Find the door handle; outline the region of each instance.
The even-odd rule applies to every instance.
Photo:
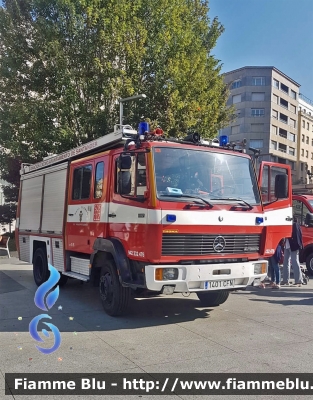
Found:
[[[75,214],[68,214],[68,216],[73,216]]]
[[[114,213],[109,213],[108,216],[112,218],[116,217],[116,214]]]
[[[291,221],[294,219],[292,217],[288,216],[287,218],[286,216],[286,221]]]

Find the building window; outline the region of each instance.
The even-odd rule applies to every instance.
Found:
[[[313,146],[313,138],[311,141],[311,146]]]
[[[276,141],[272,141],[271,139],[271,149],[276,150],[277,150],[277,142]]]
[[[251,132],[263,132],[264,130],[264,124],[262,123],[256,123],[258,124],[252,123],[251,126]]]
[[[250,139],[250,147],[257,149],[263,148],[263,139]]]
[[[297,141],[296,140],[296,135],[289,132],[288,133],[287,137],[288,139],[289,140],[293,142]]]
[[[302,127],[305,128],[305,122],[306,121],[302,120]]]
[[[290,105],[290,111],[295,114],[296,114],[296,106],[295,106],[291,104]]]
[[[265,86],[265,77],[252,77],[252,85],[255,86]]]
[[[292,90],[290,90],[290,94],[291,98],[296,99],[296,92]]]
[[[240,125],[236,125],[236,126],[231,127],[231,133],[232,135],[240,133]]]
[[[274,94],[273,95],[273,102],[276,104],[278,104],[278,101],[279,97]]]
[[[291,118],[289,120],[289,125],[294,128],[296,128],[296,120],[295,120]]]
[[[263,92],[253,92],[252,95],[251,101],[264,101],[265,99],[265,93]]]
[[[278,135],[277,134],[277,127],[273,125],[272,126],[272,134]]]
[[[306,136],[306,144],[309,144],[309,138],[310,137]]]
[[[311,158],[313,161],[313,153],[311,151]]]
[[[236,95],[232,96],[232,100],[233,104],[235,104],[241,102],[241,94]]]
[[[279,88],[279,81],[273,78],[273,86],[277,88],[278,90]]]
[[[288,116],[282,113],[280,113],[280,121],[287,124],[288,122]]]
[[[309,122],[307,122],[307,130],[309,130]]]
[[[293,156],[295,156],[295,148],[291,147],[289,147],[289,154]]]
[[[283,107],[288,109],[288,101],[284,100],[286,99],[280,98],[280,105]]]
[[[304,149],[301,149],[301,156],[304,156]]]
[[[251,109],[251,116],[256,117],[263,117],[264,115],[264,109]]]
[[[285,153],[287,152],[287,146],[281,143],[279,143],[278,146],[278,150]]]
[[[241,87],[241,81],[240,79],[238,80],[233,81],[231,85],[231,89],[235,89]]]
[[[272,110],[272,118],[278,119],[278,111],[274,110]]]
[[[308,158],[308,150],[306,150],[306,158]]]
[[[285,85],[281,83],[280,86],[281,91],[282,91],[288,94],[289,92],[289,90],[288,86]]]
[[[295,165],[294,161],[292,161],[288,160],[288,162],[292,170],[295,170]]]
[[[305,140],[305,135],[302,134],[302,141],[304,144]]]
[[[287,131],[281,128],[279,128],[279,136],[283,137],[283,138],[287,139]]]

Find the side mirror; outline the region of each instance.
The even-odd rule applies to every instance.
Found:
[[[131,176],[130,171],[120,171],[118,174],[118,188],[119,194],[124,195],[129,195],[131,192]]]
[[[118,168],[121,170],[129,170],[131,168],[132,160],[130,155],[128,154],[124,154],[122,153],[119,158],[118,161]]]
[[[288,178],[287,174],[279,174],[275,176],[275,197],[278,199],[284,199],[288,198]]]
[[[127,195],[131,193],[131,175],[130,170],[132,163],[132,159],[130,155],[128,154],[123,154],[123,153],[119,156],[118,160],[117,165],[119,169],[118,176],[118,190],[119,194],[123,195]]]
[[[313,227],[313,213],[310,213],[310,212],[306,214],[305,221],[305,225],[310,226],[308,227]]]

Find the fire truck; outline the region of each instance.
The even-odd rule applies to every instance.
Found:
[[[225,303],[231,291],[244,290],[249,285],[259,284],[267,274],[268,258],[273,255],[280,239],[291,234],[292,218],[292,195],[290,167],[284,164],[262,163],[257,177],[252,157],[246,153],[245,142],[235,145],[228,142],[228,138],[224,136],[217,140],[205,141],[195,132],[182,139],[166,138],[160,128],[150,132],[149,123],[141,122],[136,130],[126,125],[116,125],[111,133],[61,154],[51,156],[35,164],[22,164],[16,232],[20,260],[33,264],[34,282],[39,286],[49,278],[49,263],[60,272],[60,287],[70,278],[92,283],[98,286],[102,304],[106,313],[114,317],[126,312],[132,296],[140,296],[144,292],[153,292],[157,294],[196,293],[203,306],[213,307]]]
[[[310,193],[306,194],[294,193],[293,196],[293,215],[297,217],[299,223],[301,228],[303,241],[303,249],[300,250],[299,258],[301,263],[306,263],[307,271],[313,276],[313,195]]]

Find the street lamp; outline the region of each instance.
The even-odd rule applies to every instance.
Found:
[[[146,98],[146,95],[144,94],[138,94],[140,95],[135,95],[130,97],[124,98],[119,99],[120,105],[120,128],[122,131],[123,119],[123,103],[129,101],[135,100],[137,99]]]

